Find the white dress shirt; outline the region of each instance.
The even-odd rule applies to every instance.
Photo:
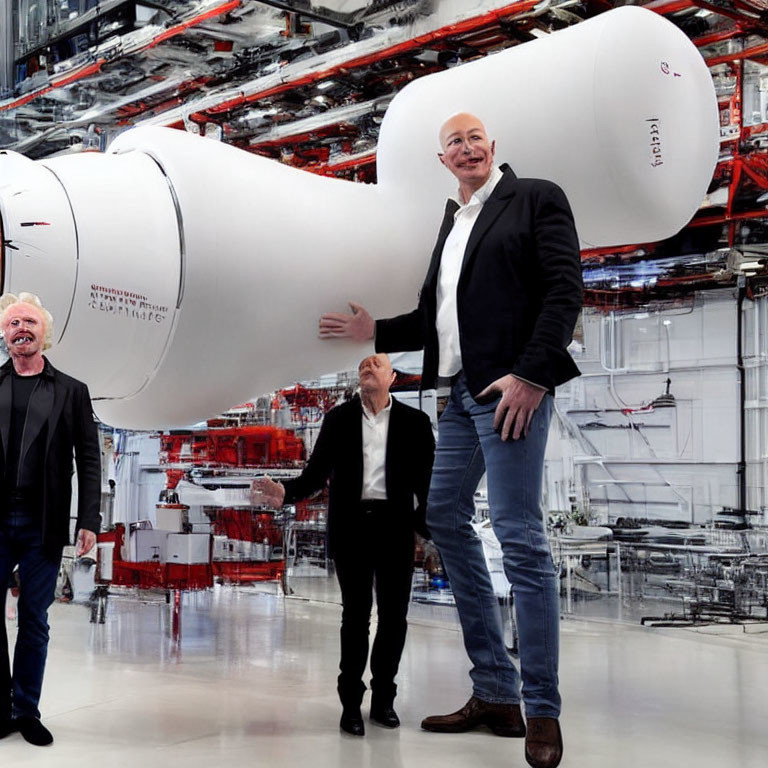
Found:
[[[366,500],[386,500],[386,450],[392,400],[391,394],[387,406],[375,415],[362,403],[363,473],[362,492],[361,499]]]
[[[457,288],[464,256],[470,235],[484,204],[503,175],[502,171],[494,166],[489,178],[483,186],[475,192],[467,203],[459,207],[454,216],[454,224],[445,242],[442,253],[437,286],[437,309],[436,322],[439,344],[439,361],[438,376],[449,377],[459,372],[462,368],[457,309]]]

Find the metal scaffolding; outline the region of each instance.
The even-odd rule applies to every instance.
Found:
[[[0,98],[9,96],[13,85],[13,36],[12,13],[12,0],[0,0]]]

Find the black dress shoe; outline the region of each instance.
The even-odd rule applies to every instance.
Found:
[[[24,739],[29,743],[38,746],[46,746],[51,744],[54,740],[50,731],[43,725],[39,719],[29,716],[18,716],[14,721],[15,729],[19,731]]]
[[[400,726],[400,720],[394,709],[391,707],[372,707],[370,713],[370,719],[380,725],[389,728],[396,728]]]
[[[459,733],[468,731],[480,726],[487,726],[495,735],[507,737],[523,737],[526,733],[526,727],[518,704],[507,704],[486,702],[473,696],[461,709],[451,714],[431,716],[424,719],[421,724],[422,729],[435,732],[448,733]]]
[[[16,725],[12,718],[9,715],[4,717],[0,717],[0,739],[4,738],[17,730]]]
[[[349,711],[345,710],[342,714],[340,721],[340,729],[353,736],[364,736],[365,732],[363,719],[359,709],[355,711]]]
[[[525,755],[527,761],[532,768],[556,768],[560,763],[563,752],[563,745],[560,727],[557,719],[548,717],[528,717],[527,722],[527,735],[525,745]]]

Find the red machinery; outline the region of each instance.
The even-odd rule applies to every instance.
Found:
[[[161,435],[160,464],[187,464],[191,466],[218,465],[233,467],[290,467],[299,465],[305,458],[304,443],[292,431],[269,426],[250,425],[237,427],[212,427],[198,431],[177,431]]]
[[[203,467],[216,470],[217,475],[226,478],[228,469],[268,468],[290,468],[300,466],[305,457],[304,443],[293,431],[268,425],[219,426],[227,423],[226,418],[209,421],[206,429],[173,432],[161,435],[160,463],[167,466],[167,488],[172,490],[193,469]],[[215,578],[226,583],[242,583],[283,578],[285,558],[273,559],[273,550],[282,552],[283,538],[282,528],[272,513],[240,507],[217,508],[208,510],[214,542],[210,560],[210,583]]]
[[[261,470],[268,469],[279,474],[299,470],[307,456],[303,440],[292,430],[252,422],[258,418],[253,404],[247,404],[208,422],[206,429],[178,430],[160,435],[159,463],[166,473],[164,500],[156,507],[157,525],[153,528],[136,523],[128,533],[124,524],[117,524],[113,530],[99,535],[99,563],[97,579],[102,584],[100,610],[103,621],[108,585],[173,590],[173,636],[179,640],[181,623],[181,590],[198,590],[212,587],[215,581],[239,584],[283,579],[286,548],[282,520],[275,512],[255,509],[240,502],[227,506],[204,507],[210,523],[210,533],[194,533],[188,518],[189,507],[178,496],[179,482],[192,479],[206,486],[197,475],[201,470],[214,486],[242,490]],[[345,396],[348,387],[310,388],[298,385],[276,392],[272,410],[290,410],[292,424],[301,427],[319,424],[325,412]],[[327,499],[325,493],[296,505],[296,521],[323,537]]]
[[[125,526],[119,522],[113,530],[98,534],[99,552],[99,568],[97,572],[97,580],[119,586],[130,586],[145,589],[156,589],[187,590],[204,589],[213,586],[213,569],[211,563],[194,563],[190,564],[170,563],[150,560],[135,562],[123,559],[125,547]],[[111,550],[111,557],[104,554],[104,547]],[[109,548],[110,542],[114,547]]]
[[[212,587],[215,578],[225,583],[247,583],[255,581],[282,579],[286,561],[277,553],[282,553],[283,535],[281,526],[272,512],[254,511],[251,507],[211,508],[207,513],[212,523],[208,540],[201,534],[185,533],[193,528],[185,523],[188,507],[183,504],[165,502],[157,506],[158,524],[162,507],[165,521],[169,512],[178,514],[178,524],[157,525],[156,529],[132,531],[127,537],[125,526],[119,523],[112,531],[98,535],[100,547],[99,580],[110,584],[148,589],[192,590]],[[178,431],[160,435],[159,463],[166,468],[166,489],[172,492],[196,467],[215,468],[217,475],[227,478],[227,469],[238,470],[235,479],[240,479],[244,468],[290,468],[300,466],[305,457],[304,443],[293,431],[264,425],[218,426],[223,419],[210,422],[207,429]],[[200,538],[206,550],[187,562],[171,561],[169,542],[174,541],[177,546],[195,538],[200,549]],[[163,539],[155,549],[139,550],[136,540],[140,534]],[[248,476],[242,476],[244,483],[250,482]]]

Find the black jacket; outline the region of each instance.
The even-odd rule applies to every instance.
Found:
[[[509,373],[553,391],[555,387],[580,374],[567,350],[583,299],[579,244],[570,207],[562,189],[547,180],[519,179],[505,164],[502,177],[484,205],[469,237],[457,289],[458,316],[462,361],[470,392],[475,396],[492,382]],[[376,322],[376,352],[388,352],[424,349],[422,389],[434,388],[437,379],[439,346],[436,328],[436,301],[439,267],[445,241],[453,225],[457,203],[449,199],[416,311]]]
[[[58,371],[46,358],[42,376],[29,401],[19,471],[24,472],[24,455],[41,430],[45,427],[44,472],[37,482],[41,483],[41,489],[44,549],[56,556],[69,539],[73,462],[73,451],[77,468],[78,488],[77,529],[83,528],[95,532],[100,531],[101,472],[98,434],[87,385]],[[10,426],[12,386],[10,375],[13,363],[9,359],[0,369],[0,477],[4,476]],[[0,505],[6,501],[0,497]]]
[[[328,549],[331,558],[346,545],[360,546],[356,539],[356,523],[359,518],[363,476],[362,405],[359,396],[332,409],[326,414],[310,459],[299,477],[284,482],[286,492],[285,504],[305,498],[321,488],[329,478]],[[393,397],[387,438],[386,459],[386,481],[387,497],[393,508],[392,525],[426,534],[425,518],[427,497],[434,454],[434,439],[428,415],[398,401]],[[418,501],[418,507],[414,509],[414,494]]]

